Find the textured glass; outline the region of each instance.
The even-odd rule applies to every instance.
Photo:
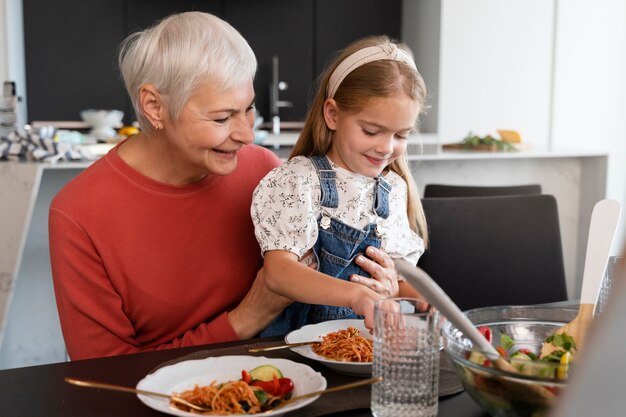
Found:
[[[611,290],[616,279],[623,267],[623,257],[611,256],[608,261],[604,277],[600,289],[595,312],[596,315],[602,314],[606,308],[607,303],[609,299]]]
[[[373,385],[371,406],[374,416],[379,417],[433,417],[437,415],[438,409],[439,345],[438,313],[432,309],[425,313],[420,313],[419,308],[424,303],[414,299],[394,299],[378,302],[375,309],[373,376],[382,376],[384,380]]]

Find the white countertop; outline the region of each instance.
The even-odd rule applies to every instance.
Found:
[[[409,161],[451,161],[525,159],[604,157],[608,156],[608,150],[570,149],[550,149],[530,146],[526,149],[510,152],[492,151],[452,150],[441,150],[441,143],[435,134],[420,134],[409,137],[408,141]],[[279,156],[288,152],[287,148],[293,146],[298,138],[299,132],[284,132],[278,135],[270,134],[264,139],[261,145],[276,151],[280,149]],[[64,161],[53,163],[39,163],[43,169],[85,169],[94,162],[90,160],[68,162]],[[99,144],[94,146],[99,149],[92,151],[95,155],[102,155],[115,145]],[[104,146],[108,146],[105,150]]]
[[[458,160],[511,159],[555,158],[570,158],[593,157],[605,157],[609,155],[607,151],[584,150],[576,149],[559,149],[551,150],[544,148],[530,148],[532,149],[509,152],[497,152],[462,150],[441,150],[436,153],[414,154],[409,154],[408,159],[412,161]]]
[[[607,156],[609,151],[604,151],[577,149],[551,149],[535,147],[530,146],[529,148],[513,152],[458,150],[442,150],[440,145],[442,144],[436,134],[422,134],[418,135],[411,135],[408,140],[409,150],[408,160],[413,161],[458,160],[501,159],[536,158],[555,158]],[[293,146],[298,138],[299,132],[295,131],[293,132],[285,132],[278,135],[269,134],[262,143],[262,145],[271,148],[275,148]],[[420,147],[424,147],[424,151],[420,151]]]

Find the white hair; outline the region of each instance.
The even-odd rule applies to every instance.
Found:
[[[119,50],[119,65],[124,82],[142,130],[152,131],[153,127],[144,114],[140,105],[140,89],[147,84],[152,84],[159,92],[167,97],[166,108],[172,120],[177,120],[182,109],[195,89],[201,84],[208,83],[225,91],[242,82],[253,79],[258,64],[251,48],[238,31],[226,22],[211,14],[199,12],[186,12],[169,16],[150,28],[130,35],[121,44]]]

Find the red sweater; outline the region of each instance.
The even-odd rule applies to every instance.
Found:
[[[281,162],[273,153],[253,144],[240,149],[236,171],[229,176],[210,176],[199,182],[188,186],[171,186],[150,179],[135,171],[120,159],[115,148],[66,185],[53,200],[49,214],[50,253],[55,291],[61,324],[69,355],[72,360],[234,340],[238,338],[225,314],[237,305],[247,292],[262,262],[250,215],[252,192],[262,177]]]

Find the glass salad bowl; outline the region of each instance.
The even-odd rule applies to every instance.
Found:
[[[526,416],[539,417],[547,415],[559,392],[566,386],[568,374],[572,371],[572,365],[568,363],[569,353],[552,361],[541,360],[537,358],[544,340],[560,327],[573,319],[577,313],[576,309],[556,307],[526,306],[499,306],[469,310],[464,313],[481,331],[501,353],[501,357],[509,361],[518,371],[514,373],[498,369],[493,362],[496,358],[490,357],[487,353],[473,350],[472,343],[450,322],[446,321],[442,329],[445,348],[451,359],[456,372],[468,394],[490,415],[496,417]]]

